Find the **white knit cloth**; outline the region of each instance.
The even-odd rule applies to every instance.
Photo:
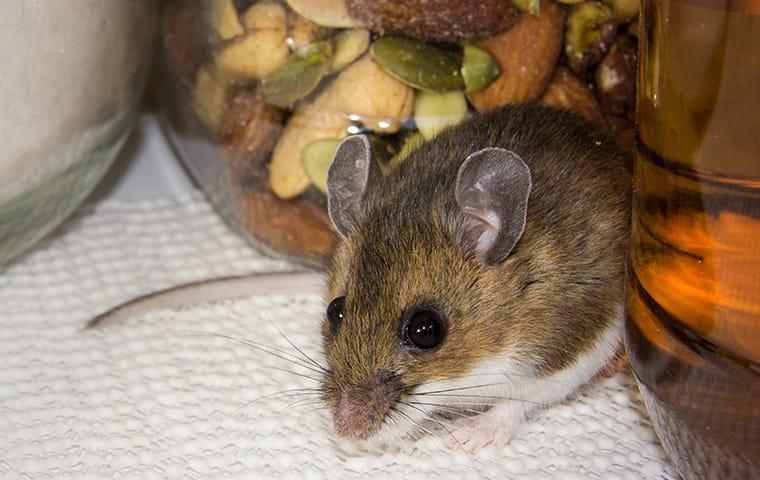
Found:
[[[516,438],[503,450],[486,449],[472,456],[445,446],[445,434],[406,441],[381,450],[363,451],[333,438],[327,412],[308,395],[260,396],[287,389],[314,387],[313,381],[278,370],[295,368],[288,362],[226,339],[201,335],[210,332],[259,341],[293,351],[277,328],[310,355],[319,355],[318,323],[323,312],[322,299],[312,293],[252,298],[153,312],[98,331],[78,331],[92,315],[133,296],[188,281],[235,273],[293,269],[287,263],[260,257],[226,228],[198,193],[177,198],[125,203],[111,201],[86,209],[35,250],[0,274],[0,478],[16,479],[287,478],[526,478],[630,478],[677,479],[656,439],[630,373],[624,371],[584,389],[576,398],[542,413],[520,429]]]

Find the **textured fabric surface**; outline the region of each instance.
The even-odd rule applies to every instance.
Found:
[[[576,397],[543,412],[521,427],[515,439],[503,450],[486,449],[472,456],[445,446],[446,432],[375,449],[362,449],[333,438],[327,413],[308,390],[275,394],[287,389],[314,388],[309,370],[214,333],[266,343],[297,355],[279,331],[310,355],[319,356],[318,322],[322,313],[321,297],[311,293],[247,298],[152,312],[100,331],[78,331],[92,315],[133,296],[188,281],[235,273],[292,269],[293,265],[259,256],[227,229],[198,194],[177,198],[129,203],[108,202],[85,210],[48,241],[0,274],[0,478],[146,479],[155,478],[327,478],[630,478],[677,479],[657,442],[630,373],[626,370],[583,389]]]

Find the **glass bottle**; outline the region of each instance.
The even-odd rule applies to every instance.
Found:
[[[634,207],[625,342],[643,398],[663,445],[683,478],[760,478],[760,0],[643,0],[641,20],[636,162],[634,176]]]

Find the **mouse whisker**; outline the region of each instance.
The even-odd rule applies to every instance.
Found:
[[[310,414],[322,410],[327,410],[326,406],[320,405],[312,405],[311,408],[306,409],[301,411],[306,414]]]
[[[408,415],[393,407],[392,406],[390,414],[393,413],[405,417],[408,421],[422,432],[428,435],[431,439],[441,443],[443,447],[447,447],[440,435],[423,426],[418,422],[415,421]],[[454,436],[450,430],[443,423],[431,418],[431,420],[437,423],[454,441],[459,449],[461,449],[466,456],[472,468],[481,478],[484,478],[472,456]],[[403,439],[400,434],[394,431],[392,432],[401,442]],[[394,425],[399,426],[398,421],[389,415],[388,419],[393,420]],[[454,427],[451,423],[448,425]],[[410,405],[406,405],[412,408]]]
[[[282,413],[288,410],[292,410],[297,408],[315,405],[322,403],[322,400],[318,398],[306,398],[302,399],[299,399],[292,402],[283,407],[278,413]]]
[[[410,424],[424,433],[432,437],[437,437],[436,433],[429,429],[425,427],[419,422],[415,420],[410,416],[404,412],[400,410],[395,407],[391,407],[390,410],[396,413],[407,420]],[[402,402],[398,402],[404,405],[406,404]]]
[[[503,373],[495,372],[491,373],[487,372],[480,372],[482,373],[459,375],[441,378],[441,380],[455,380],[461,378],[474,378],[486,376],[491,376],[502,377],[507,379],[512,378],[524,378],[531,381],[535,381],[565,385],[572,383],[570,382],[558,380],[537,378],[533,375],[527,374],[520,374],[511,372],[509,373]]]
[[[493,400],[503,400],[526,403],[532,404],[544,407],[552,406],[552,404],[511,397],[510,396],[492,395],[468,394],[434,394],[430,396],[441,397],[466,398],[477,398],[491,400],[490,404],[494,403]]]
[[[454,406],[438,403],[414,401],[404,401],[411,405],[419,405],[436,407],[439,411],[456,415],[463,417],[467,417],[482,413],[483,409],[478,409],[468,408],[458,404]]]
[[[431,391],[415,392],[414,395],[426,395],[439,394],[448,392],[468,390],[479,388],[483,388],[495,386],[512,385],[514,382],[496,382],[494,383],[490,383],[474,385],[467,386],[457,387],[446,389],[435,390]]]
[[[204,332],[199,335],[216,337],[225,339],[274,356],[281,359],[295,364],[320,375],[322,375],[324,372],[306,363],[298,357],[294,355],[271,346],[265,344],[250,340],[217,333]]]
[[[273,323],[272,324],[274,327],[287,342],[307,361],[324,372],[324,373],[328,373],[328,369],[319,363],[307,354],[301,349],[292,342],[279,327]]]
[[[240,411],[259,401],[267,398],[285,395],[296,396],[306,394],[311,394],[318,395],[321,391],[321,389],[313,388],[297,388],[293,389],[289,389],[272,392],[258,396],[251,400],[246,402],[231,413],[231,415],[234,415]]]
[[[455,437],[450,429],[441,421],[432,417],[426,412],[421,408],[415,406],[402,401],[401,403],[424,414],[432,421],[439,425],[454,441],[458,446],[465,454],[469,462],[473,468],[476,472],[480,473],[471,455],[463,446],[459,440]],[[418,426],[422,428],[418,422],[414,422]],[[401,413],[409,418],[409,416],[399,411]],[[453,425],[449,423],[449,426],[453,426]]]
[[[258,367],[268,369],[275,370],[287,373],[307,379],[314,382],[321,383],[322,379],[311,376],[310,375],[279,367],[267,365],[261,365]]]
[[[387,421],[391,426],[389,432],[398,440],[399,444],[403,443],[406,439],[402,436],[403,435],[399,432],[404,430],[401,423],[402,418],[395,407],[391,407],[386,417]]]

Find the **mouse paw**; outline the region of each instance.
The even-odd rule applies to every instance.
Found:
[[[470,453],[475,453],[485,447],[492,446],[497,449],[501,449],[509,443],[519,422],[512,421],[509,415],[505,415],[502,411],[504,407],[496,406],[487,412],[457,422],[448,439],[447,444],[450,448],[461,448]]]

